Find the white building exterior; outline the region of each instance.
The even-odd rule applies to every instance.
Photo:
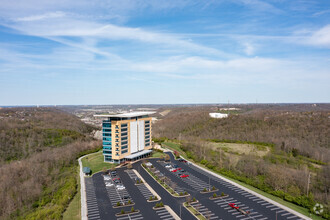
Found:
[[[227,118],[228,116],[228,114],[220,113],[209,113],[209,116],[213,118]]]

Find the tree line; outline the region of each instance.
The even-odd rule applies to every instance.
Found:
[[[329,218],[329,212],[330,171],[329,120],[329,111],[287,111],[280,108],[275,110],[263,109],[243,109],[241,114],[231,114],[228,118],[218,119],[210,118],[207,113],[217,111],[216,107],[204,107],[180,108],[174,109],[167,115],[153,125],[153,136],[155,140],[161,142],[168,139],[181,144],[181,148],[192,159],[203,164],[209,168],[228,176],[234,178],[289,201],[312,210],[315,203],[319,202],[325,205],[324,217]],[[215,149],[210,142],[251,144],[258,146],[264,146],[270,149],[267,155],[260,157],[250,154],[232,154],[221,149]],[[307,184],[310,177],[310,185]]]
[[[83,123],[74,116],[55,109],[47,108],[15,108],[13,109],[0,109],[0,150],[1,154],[0,167],[0,219],[62,219],[62,214],[77,191],[77,158],[83,154],[100,149],[101,142],[94,140],[88,135],[94,128]],[[10,157],[10,161],[5,159]]]

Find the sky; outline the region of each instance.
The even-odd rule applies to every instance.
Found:
[[[0,0],[0,106],[15,105],[145,104],[216,103],[316,103],[330,101],[330,1],[324,0],[177,0],[59,0],[55,1],[41,0]]]

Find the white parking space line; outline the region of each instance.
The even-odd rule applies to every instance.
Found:
[[[293,215],[294,216],[287,217],[287,219],[297,218],[297,216]]]

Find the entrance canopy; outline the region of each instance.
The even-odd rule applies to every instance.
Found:
[[[144,155],[147,154],[151,153],[153,151],[151,150],[142,150],[144,151],[140,151],[136,153],[126,156],[125,158],[131,160]]]

